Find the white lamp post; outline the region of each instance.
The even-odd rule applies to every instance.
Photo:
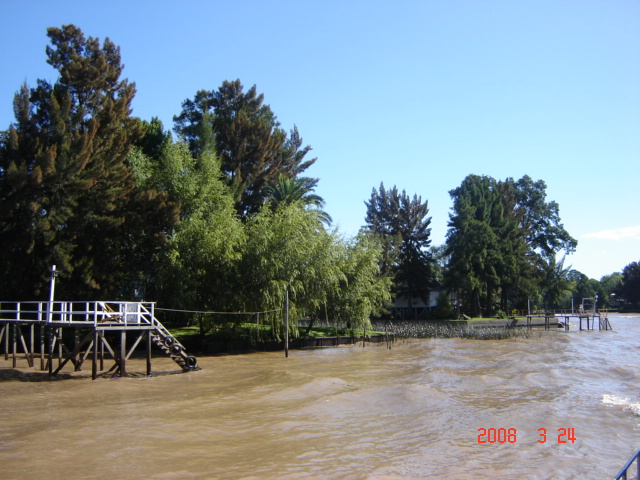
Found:
[[[53,311],[53,307],[55,287],[55,278],[59,275],[55,265],[52,265],[51,269],[50,292],[49,299],[49,303],[48,322],[52,322]]]

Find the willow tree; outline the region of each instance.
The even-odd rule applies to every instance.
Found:
[[[268,316],[276,339],[281,334],[285,294],[289,296],[290,317],[295,327],[297,318],[321,318],[342,323],[353,328],[361,328],[369,325],[369,317],[379,313],[389,302],[390,279],[380,274],[379,267],[380,251],[376,243],[360,237],[356,240],[345,240],[335,232],[328,232],[319,224],[317,216],[298,203],[283,204],[275,210],[263,209],[246,223],[246,243],[238,271],[241,275],[241,294],[244,310],[256,311],[275,310],[279,313]]]
[[[326,301],[326,318],[330,321],[341,324],[358,332],[370,327],[370,320],[372,316],[379,316],[386,313],[386,308],[391,302],[392,277],[381,272],[380,261],[383,249],[379,239],[369,233],[361,231],[356,237],[348,240],[340,239],[340,247],[339,268],[342,273],[342,277],[337,288],[328,291],[328,297]]]
[[[204,153],[195,159],[183,142],[172,143],[166,142],[157,160],[148,162],[152,166],[150,177],[154,188],[166,192],[170,201],[180,205],[180,222],[168,232],[168,242],[155,258],[159,269],[153,281],[153,292],[165,307],[204,311],[236,311],[234,288],[237,278],[236,267],[243,249],[244,237],[243,225],[237,217],[232,196],[222,178],[218,157],[211,153]],[[211,326],[211,319],[199,316],[199,325],[203,335]]]
[[[283,204],[274,211],[268,208],[263,209],[256,215],[251,217],[246,224],[246,243],[239,271],[243,272],[241,292],[245,309],[256,311],[275,310],[282,311],[286,294],[288,293],[292,320],[323,305],[327,291],[333,288],[341,276],[333,257],[333,248],[331,236],[319,225],[316,214],[305,209],[298,202],[290,205]],[[282,327],[283,315],[270,315],[274,335],[278,336]]]
[[[134,188],[131,171],[125,163],[132,144],[143,132],[140,122],[129,115],[136,85],[120,78],[123,69],[119,48],[107,38],[101,45],[98,38],[86,37],[74,24],[59,28],[49,28],[47,33],[52,45],[46,48],[47,62],[60,73],[54,85],[40,79],[35,88],[22,87],[14,99],[15,121],[0,139],[0,260],[4,294],[19,298],[42,297],[50,265],[55,263],[62,272],[61,290],[69,297],[78,296],[112,295],[121,290],[131,256],[132,235],[139,226],[126,221],[130,211]],[[159,206],[165,199],[160,195],[147,195],[146,202]],[[139,222],[145,217],[140,207],[136,216]]]

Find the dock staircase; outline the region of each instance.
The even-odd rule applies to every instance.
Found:
[[[147,305],[134,303],[124,304],[124,310],[121,306],[117,312],[106,302],[98,302],[98,306],[105,312],[107,320],[113,320],[120,322],[128,318],[136,319],[136,316],[131,317],[131,312],[143,314],[137,318],[139,322],[146,323],[151,327],[150,338],[152,342],[186,372],[200,369],[197,364],[197,358],[187,353],[185,348],[164,326],[154,315],[154,310]]]
[[[197,357],[187,354],[185,347],[174,337],[170,333],[158,320],[155,321],[156,327],[151,333],[151,341],[186,372],[200,369],[197,364]]]
[[[185,347],[173,337],[169,331],[164,326],[154,315],[152,310],[141,304],[136,310],[140,310],[143,314],[142,319],[144,321],[148,319],[148,323],[153,329],[151,332],[151,341],[186,372],[194,370],[199,370],[196,357],[187,354]],[[111,321],[122,322],[124,317],[134,310],[125,305],[124,314],[115,311],[109,303],[105,302],[97,302],[98,307],[104,312],[106,318],[101,321]],[[136,303],[130,305],[136,306]]]

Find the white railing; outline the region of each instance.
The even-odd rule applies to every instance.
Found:
[[[67,302],[59,301],[49,302],[44,301],[40,302],[0,302],[0,321],[9,321],[43,323],[58,323],[69,324],[78,323],[85,324],[90,323],[94,325],[115,323],[127,325],[155,325],[154,312],[155,302],[147,302],[106,301],[84,302]]]

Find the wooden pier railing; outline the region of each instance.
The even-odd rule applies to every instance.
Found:
[[[92,378],[96,379],[98,371],[104,370],[104,359],[112,358],[114,365],[105,373],[115,376],[127,376],[126,363],[139,344],[146,339],[147,351],[147,375],[151,375],[151,346],[155,345],[186,372],[198,369],[196,358],[186,352],[185,348],[154,316],[155,303],[150,302],[99,301],[87,302],[55,302],[0,302],[0,346],[4,346],[5,361],[11,356],[15,369],[19,358],[23,354],[30,368],[34,366],[34,359],[40,357],[41,370],[47,370],[54,376],[70,361],[78,372],[88,356],[92,354]],[[57,369],[52,365],[57,358]]]
[[[579,319],[579,330],[583,330],[583,320],[585,321],[587,330],[594,330],[596,317],[598,320],[598,330],[613,330],[612,326],[608,319],[608,310],[599,310],[583,312],[572,310],[549,310],[526,314],[527,322],[527,326],[531,327],[534,318],[544,319],[544,323],[545,329],[549,329],[553,320],[564,319],[564,329],[569,331],[570,319],[575,318]],[[560,322],[556,323],[560,326]]]

